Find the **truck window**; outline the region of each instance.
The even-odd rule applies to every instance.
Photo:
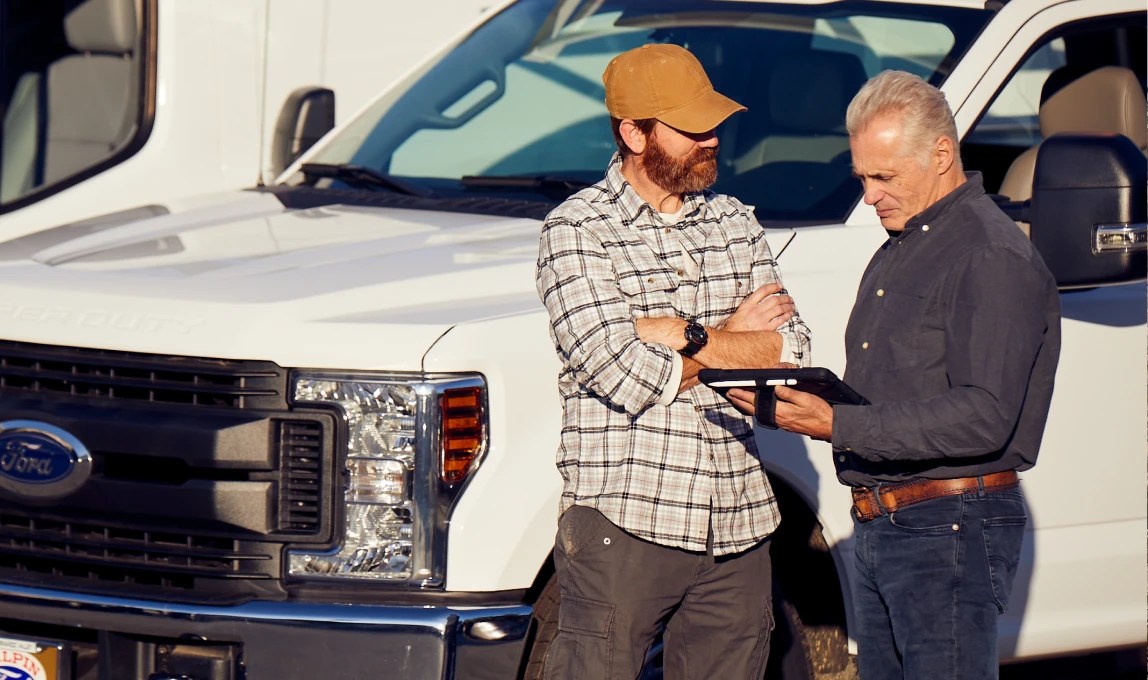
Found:
[[[980,9],[858,2],[827,5],[669,0],[655,4],[633,0],[606,0],[599,2],[521,0],[477,30],[417,80],[377,102],[312,159],[318,162],[362,165],[426,187],[446,197],[523,192],[521,183],[500,190],[487,182],[480,187],[463,179],[472,176],[546,176],[593,182],[599,180],[614,149],[600,76],[612,56],[643,43],[668,42],[686,46],[701,60],[717,89],[749,107],[719,128],[719,190],[754,206],[759,219],[788,225],[842,220],[861,194],[851,172],[843,112],[865,79],[886,68],[910,68],[937,85],[992,15]]]
[[[143,112],[151,109],[146,84],[146,61],[150,57],[144,28],[154,11],[154,0],[39,0],[35,2],[0,2],[0,111],[3,123],[0,138],[0,213],[23,204],[22,198],[51,192],[80,181],[98,169],[117,162],[141,144],[148,125]]]
[[[1024,147],[1039,143],[1041,138],[1038,115],[1042,88],[1051,73],[1065,65],[1065,51],[1063,39],[1058,38],[1045,43],[1029,57],[996,97],[970,139],[978,143],[991,143],[1017,147]]]
[[[983,115],[962,141],[962,155],[966,168],[983,172],[986,191],[999,192],[1014,160],[1027,150],[1038,145],[1043,138],[1040,121],[1041,106],[1062,87],[1079,77],[1104,66],[1119,66],[1133,71],[1143,91],[1146,77],[1144,57],[1147,33],[1142,14],[1087,21],[1062,27],[1033,46],[1027,57],[1000,89]]]
[[[909,71],[925,79],[933,78],[945,57],[950,54],[954,46],[954,37],[948,26],[914,19],[900,19],[893,16],[855,16],[818,19],[813,44],[824,49],[845,49],[857,55],[863,62],[867,72],[873,74],[889,69]]]

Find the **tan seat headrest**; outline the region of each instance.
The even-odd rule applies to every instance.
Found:
[[[1124,67],[1106,66],[1090,72],[1073,81],[1054,94],[1041,106],[1039,115],[1041,134],[1046,138],[1059,132],[1114,132],[1127,136],[1141,149],[1148,148],[1148,105],[1138,80],[1132,71]]]

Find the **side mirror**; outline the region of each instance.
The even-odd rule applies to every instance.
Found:
[[[296,90],[289,95],[280,111],[275,128],[272,150],[272,176],[277,176],[290,164],[334,126],[335,120],[335,94],[331,89],[315,87],[305,87]]]
[[[1100,286],[1145,279],[1148,274],[1148,160],[1129,138],[1115,134],[1066,133],[1051,136],[1042,142],[1037,155],[1030,210],[1031,238],[1062,289]]]

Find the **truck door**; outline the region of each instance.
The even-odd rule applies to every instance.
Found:
[[[1061,291],[1063,343],[1052,406],[1037,466],[1023,475],[1031,519],[1028,564],[1022,564],[1017,583],[1024,596],[1001,620],[1002,650],[1009,655],[1055,652],[1060,639],[1070,648],[1109,645],[1128,637],[1128,643],[1142,642],[1143,628],[1128,630],[1127,621],[1142,621],[1142,606],[1127,594],[1142,591],[1145,575],[1144,549],[1145,509],[1143,481],[1146,401],[1145,287],[1143,280],[1119,285]],[[1013,161],[1040,142],[1043,133],[1061,131],[1063,116],[1042,105],[1065,84],[1107,66],[1126,70],[1136,92],[1123,92],[1140,106],[1139,120],[1128,128],[1105,130],[1125,134],[1144,147],[1145,16],[1143,3],[1116,1],[1101,3],[1077,2],[1061,3],[1033,17],[1019,28],[957,112],[958,128],[970,130],[961,141],[965,169],[982,171],[988,192],[1004,190],[1023,200],[1027,189],[1017,177]],[[1118,103],[1098,100],[1072,102],[1071,123],[1093,133],[1107,126]]]

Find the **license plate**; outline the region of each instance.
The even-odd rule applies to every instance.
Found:
[[[63,647],[61,643],[7,638],[0,638],[0,677],[4,680],[59,680],[59,664]]]

